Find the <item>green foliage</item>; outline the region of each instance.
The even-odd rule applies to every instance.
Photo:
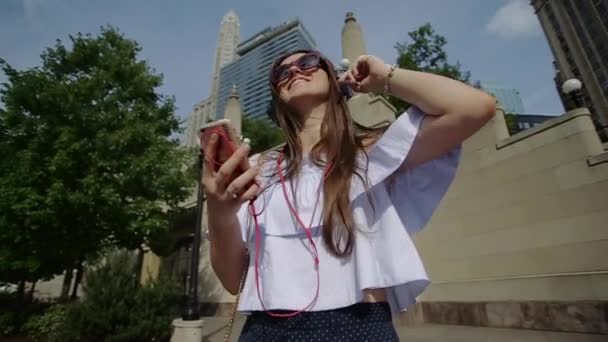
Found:
[[[0,291],[0,336],[9,336],[15,333],[19,330],[19,325],[18,318],[16,310],[18,305],[17,304],[17,297],[16,293],[12,292],[8,292]]]
[[[97,265],[88,270],[83,289],[85,295],[82,302],[63,305],[58,304],[53,306],[44,313],[30,318],[25,327],[30,336],[37,341],[49,342],[62,341],[107,341],[124,342],[165,341],[169,339],[171,331],[171,321],[178,315],[177,304],[181,298],[178,284],[164,277],[145,286],[140,286],[136,258],[131,252],[117,252],[108,255]]]
[[[0,158],[0,281],[11,281],[44,279],[72,268],[81,260],[89,260],[106,247],[116,246],[134,249],[150,238],[161,236],[169,227],[169,218],[167,212],[187,196],[193,182],[182,166],[191,159],[191,155],[178,147],[178,140],[170,138],[180,129],[173,98],[158,94],[157,90],[162,84],[162,76],[155,73],[146,62],[137,58],[141,48],[112,27],[104,27],[98,36],[78,34],[70,37],[70,44],[65,45],[60,41],[43,52],[41,67],[18,71],[1,59],[0,65],[8,80],[0,90],[4,109],[0,109],[0,154],[6,158]]]
[[[11,311],[4,311],[0,313],[0,336],[10,336],[14,334],[19,331],[18,317],[16,313]]]
[[[66,323],[62,328],[65,333],[62,337],[67,341],[161,341],[166,340],[170,337],[172,320],[178,315],[177,308],[180,298],[180,292],[177,283],[165,278],[161,278],[143,287],[139,285],[136,257],[126,252],[120,252],[108,256],[103,263],[88,272],[83,288],[85,296],[83,302],[72,306],[68,311]]]
[[[518,133],[521,131],[518,125],[518,119],[517,114],[507,113],[505,114],[504,115],[506,124],[510,135],[513,135]]]
[[[396,62],[400,67],[405,69],[433,73],[459,80],[464,82],[468,82],[470,77],[470,72],[462,72],[460,63],[452,64],[448,63],[447,55],[445,48],[447,41],[445,37],[435,32],[430,23],[421,26],[417,29],[408,33],[411,42],[402,42],[395,45],[398,55]],[[396,97],[388,96],[387,99],[396,107],[398,115],[403,113],[410,105]]]
[[[281,129],[266,121],[262,120],[256,120],[245,117],[243,117],[242,126],[242,135],[251,140],[252,154],[260,153],[284,143],[284,138]]]
[[[0,336],[5,337],[23,333],[24,327],[30,318],[41,314],[49,307],[48,303],[24,301],[15,293],[6,293],[0,292]]]
[[[55,342],[61,342],[65,341],[67,337],[65,332],[65,328],[68,322],[68,313],[71,306],[77,304],[70,304],[66,305],[62,304],[57,304],[50,307],[44,314],[33,316],[29,319],[25,326],[25,330],[34,341]]]

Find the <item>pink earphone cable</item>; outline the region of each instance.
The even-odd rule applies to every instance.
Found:
[[[277,158],[277,171],[282,188],[284,197],[290,211],[295,218],[300,227],[304,230],[311,247],[311,252],[313,257],[314,267],[316,273],[317,283],[314,297],[309,304],[302,309],[287,313],[280,313],[272,312],[266,308],[261,293],[259,263],[259,257],[261,250],[261,231],[258,218],[264,211],[256,212],[255,205],[255,198],[249,201],[248,206],[248,210],[254,219],[255,229],[255,256],[254,265],[256,288],[257,296],[264,311],[271,316],[285,318],[295,316],[309,309],[314,305],[318,298],[320,289],[319,257],[317,247],[312,236],[312,217],[310,226],[306,225],[299,216],[296,209],[289,199],[286,186],[286,180],[281,166],[284,154],[282,151]],[[316,212],[320,197],[323,184],[327,177],[332,166],[331,162],[325,168],[323,178],[318,187],[316,200],[313,213]],[[221,132],[209,132],[214,133],[226,140],[229,139]],[[221,165],[218,161],[212,161],[218,165]],[[204,134],[204,132],[201,136],[201,141]]]

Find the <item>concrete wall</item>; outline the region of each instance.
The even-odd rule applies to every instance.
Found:
[[[602,148],[587,111],[577,110],[551,120],[538,127],[505,139],[496,139],[502,112],[480,132],[464,144],[462,164],[453,185],[428,227],[416,237],[416,242],[433,282],[421,299],[427,301],[555,300],[565,301],[586,300],[608,300],[608,162],[589,166],[589,157],[601,155]]]
[[[453,185],[427,228],[414,239],[433,282],[418,300],[422,301],[404,319],[405,324],[413,321],[601,333],[608,333],[608,152],[604,152],[587,109],[578,109],[546,122],[534,128],[508,137],[501,110],[490,123],[464,144],[462,162]]]

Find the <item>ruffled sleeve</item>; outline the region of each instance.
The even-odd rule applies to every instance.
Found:
[[[457,147],[445,154],[433,160],[407,170],[401,168],[417,136],[420,126],[425,114],[416,107],[410,107],[407,112],[402,115],[388,128],[383,137],[378,140],[368,153],[367,175],[368,189],[373,193],[376,187],[386,187],[391,201],[397,212],[400,219],[410,235],[415,233],[422,229],[429,220],[447,191],[454,178],[459,163],[461,147]],[[351,190],[351,198],[353,202],[366,193],[364,184],[360,181],[354,181]],[[360,164],[365,166],[365,156],[361,155]]]

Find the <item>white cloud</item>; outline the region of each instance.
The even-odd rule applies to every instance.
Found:
[[[541,32],[540,25],[532,7],[527,0],[509,0],[503,7],[499,8],[487,24],[486,29],[490,32],[504,38],[514,38],[534,36]]]

